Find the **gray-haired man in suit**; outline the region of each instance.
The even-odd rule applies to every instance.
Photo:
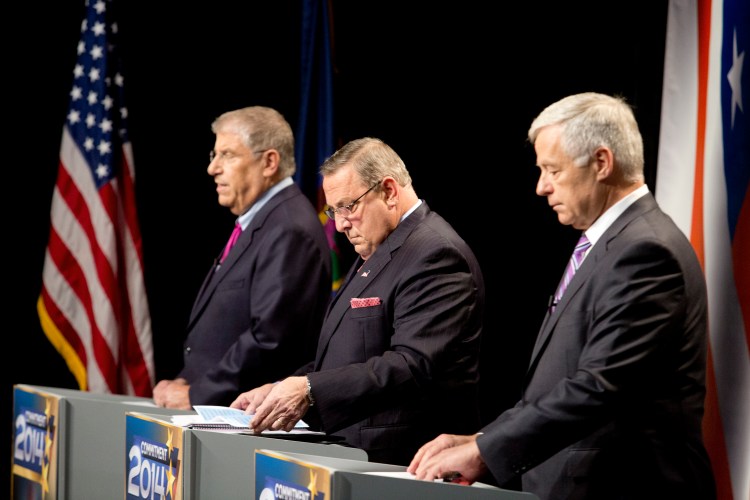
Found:
[[[190,316],[183,348],[184,366],[176,378],[161,380],[154,389],[154,402],[169,408],[189,409],[194,405],[229,405],[243,388],[277,380],[292,373],[300,364],[313,359],[319,330],[331,293],[331,258],[326,236],[315,209],[291,178],[296,169],[293,134],[290,125],[277,110],[263,106],[252,106],[222,113],[211,125],[216,136],[207,171],[214,179],[219,204],[227,208],[237,217],[236,223],[242,227],[241,234],[223,259],[210,269],[196,298]]]
[[[707,300],[703,273],[689,241],[657,204],[643,180],[643,142],[632,109],[621,99],[594,93],[583,93],[562,99],[546,108],[532,123],[528,136],[536,151],[540,175],[536,189],[558,215],[559,222],[584,232],[592,245],[561,298],[546,315],[533,350],[520,401],[472,436],[443,435],[421,447],[408,469],[420,479],[431,479],[449,472],[459,472],[470,482],[489,472],[501,486],[521,474],[523,489],[545,499],[714,499],[714,481],[700,431],[704,408],[707,318]]]
[[[346,144],[321,166],[329,217],[335,218],[337,230],[345,233],[359,255],[350,272],[349,279],[329,307],[320,334],[315,361],[276,385],[266,385],[242,394],[232,405],[256,413],[251,425],[258,432],[267,429],[290,429],[300,418],[322,430],[344,436],[349,444],[364,449],[371,461],[407,465],[421,443],[451,429],[475,430],[479,423],[477,392],[479,352],[485,295],[483,276],[473,252],[449,224],[418,198],[402,159],[388,145],[375,138],[362,138]]]

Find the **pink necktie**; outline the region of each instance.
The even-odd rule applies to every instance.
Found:
[[[242,228],[240,224],[236,223],[228,241],[225,247],[222,255],[220,259],[220,263],[223,263],[229,253],[231,249],[234,245],[242,232]]]
[[[591,243],[586,236],[582,234],[573,252],[554,296],[554,301],[552,305],[552,309],[554,312],[555,307],[560,301],[566,289],[582,262],[586,252],[591,247]]]

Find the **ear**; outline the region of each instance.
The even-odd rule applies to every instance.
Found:
[[[263,170],[262,172],[264,177],[271,178],[275,177],[278,173],[280,160],[280,156],[279,152],[275,149],[269,149],[262,153],[260,160]]]
[[[611,150],[607,147],[601,146],[594,153],[594,167],[596,171],[597,180],[604,180],[611,177],[614,171],[614,156]]]
[[[395,179],[387,175],[382,181],[382,185],[381,189],[384,195],[384,200],[389,207],[395,207],[398,203],[399,196],[400,192],[400,187]]]

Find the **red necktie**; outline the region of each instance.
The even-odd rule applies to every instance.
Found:
[[[220,263],[223,263],[229,253],[231,249],[234,245],[242,232],[242,228],[240,224],[236,223],[233,231],[231,234],[220,259]]]

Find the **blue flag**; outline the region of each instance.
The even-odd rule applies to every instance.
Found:
[[[333,277],[332,291],[336,292],[341,284],[340,255],[334,221],[328,219],[324,213],[325,203],[318,171],[320,166],[336,149],[334,123],[332,44],[331,25],[331,11],[328,0],[303,0],[301,43],[301,87],[300,112],[295,137],[297,170],[294,177],[295,181],[305,193],[314,193],[317,208],[321,222],[325,227],[331,253]]]

